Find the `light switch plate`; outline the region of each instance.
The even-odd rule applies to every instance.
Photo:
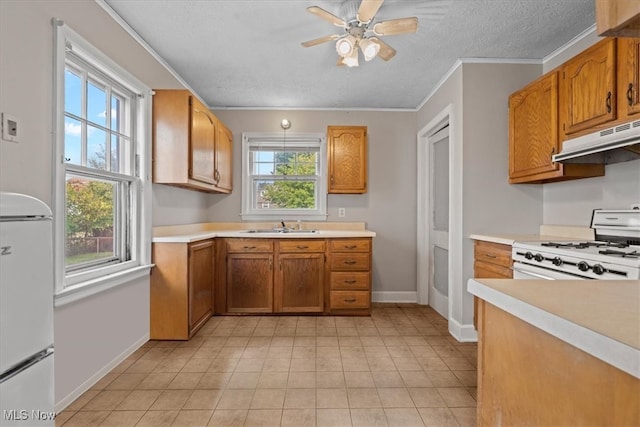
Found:
[[[2,113],[2,139],[10,142],[19,143],[19,120],[15,117],[6,113]]]

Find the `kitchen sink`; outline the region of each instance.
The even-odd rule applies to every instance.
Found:
[[[318,233],[320,230],[293,230],[284,228],[277,228],[273,229],[254,229],[243,231],[245,233],[274,233],[301,234]]]

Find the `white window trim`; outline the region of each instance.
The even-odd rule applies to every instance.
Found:
[[[53,103],[53,142],[54,146],[52,192],[54,219],[54,265],[55,305],[60,306],[130,282],[149,274],[151,263],[151,125],[152,103],[151,89],[101,52],[61,21],[56,18],[52,19],[54,36]],[[137,143],[135,154],[138,164],[138,177],[132,184],[135,196],[132,201],[131,207],[138,215],[132,226],[131,260],[116,265],[99,268],[77,275],[70,281],[65,274],[65,177],[64,154],[64,93],[65,51],[68,42],[87,59],[101,68],[106,67],[114,72],[113,78],[123,83],[131,91],[138,94],[136,137]],[[110,71],[104,70],[108,76]]]
[[[286,140],[297,141],[304,140],[320,142],[319,155],[319,162],[317,170],[317,209],[313,210],[292,212],[291,210],[271,210],[265,212],[252,209],[251,199],[252,189],[250,175],[249,154],[251,141],[258,139],[268,141],[283,141],[285,135],[281,133],[270,132],[244,132],[242,136],[242,207],[241,216],[243,220],[263,221],[261,220],[302,220],[323,221],[327,220],[327,187],[326,168],[327,162],[326,135],[319,133],[298,133],[286,132]]]

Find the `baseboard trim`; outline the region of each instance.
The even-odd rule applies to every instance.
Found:
[[[74,390],[55,404],[55,409],[56,413],[60,413],[70,404],[88,390],[113,369],[132,354],[149,340],[149,333],[146,334],[140,338],[105,366],[85,381]]]
[[[448,322],[449,330],[450,334],[460,342],[477,342],[478,339],[477,332],[472,324],[461,324],[455,320],[450,318]]]
[[[372,301],[382,303],[417,303],[417,291],[380,291],[378,292],[372,292]]]

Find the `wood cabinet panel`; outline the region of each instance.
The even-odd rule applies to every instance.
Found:
[[[306,254],[280,254],[278,262],[279,266],[276,276],[276,299],[277,303],[276,312],[310,312],[321,313],[324,309],[323,299],[324,289],[324,279],[325,257],[324,253],[310,253]]]
[[[273,311],[273,255],[269,253],[255,254],[231,253],[227,255],[226,270],[227,281],[226,286],[227,307],[226,311],[232,313],[269,313]]]
[[[218,121],[217,130],[217,137],[215,143],[215,165],[214,178],[218,189],[225,192],[231,192],[233,187],[232,179],[233,173],[233,137],[232,133],[225,125]]]
[[[331,307],[338,310],[345,309],[369,309],[370,305],[370,295],[369,291],[354,291],[332,290],[331,293]]]
[[[204,323],[212,315],[212,295],[214,283],[214,240],[205,240],[207,241],[189,244],[189,326],[191,330],[195,329],[199,323]]]
[[[232,253],[239,252],[237,253],[258,252],[269,252],[269,253],[273,251],[273,241],[269,239],[249,239],[236,238],[232,239],[226,239],[226,248],[227,252]]]
[[[333,239],[329,241],[330,250],[334,252],[367,252],[371,251],[371,239]]]
[[[330,273],[330,288],[333,290],[368,290],[371,282],[371,276],[370,272],[337,272],[335,271]]]
[[[563,131],[567,135],[602,124],[609,122],[616,119],[617,102],[616,79],[616,39],[604,39],[568,61],[562,66],[561,114],[563,114]]]
[[[214,172],[216,127],[214,120],[211,114],[204,105],[203,106],[196,97],[191,97],[191,115],[190,154],[190,160],[189,175],[191,179],[203,182],[209,184],[215,184]]]
[[[277,242],[279,249],[280,253],[297,253],[316,252],[320,252],[324,253],[325,249],[325,241],[317,239],[311,240],[301,240],[298,239],[294,240],[281,240]]]
[[[357,194],[366,193],[367,189],[367,126],[329,126],[327,130],[328,160],[328,175],[329,181],[328,192],[334,194]]]
[[[595,6],[596,10],[596,16],[597,32],[599,36],[620,37],[640,37],[640,2],[637,0],[596,0]]]
[[[618,112],[621,117],[629,118],[630,120],[638,118],[637,114],[640,113],[640,38],[621,38],[617,40],[618,46]]]
[[[512,249],[510,245],[500,244],[492,242],[482,241],[477,240],[474,246],[474,257],[476,261],[481,261],[505,267],[510,267],[512,263]]]
[[[331,256],[330,267],[332,271],[365,271],[370,270],[370,255],[367,253],[333,253]]]

